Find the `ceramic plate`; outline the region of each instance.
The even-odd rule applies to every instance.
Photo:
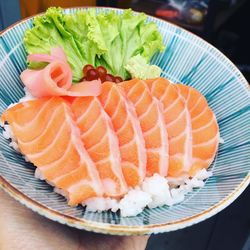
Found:
[[[237,68],[220,52],[205,41],[177,26],[153,17],[148,16],[148,20],[156,23],[164,38],[166,49],[164,53],[155,55],[151,62],[163,68],[162,76],[167,78],[174,82],[180,82],[195,87],[206,97],[218,120],[221,135],[226,143],[220,145],[215,162],[210,167],[213,171],[213,176],[207,180],[205,186],[188,194],[182,203],[169,207],[165,206],[153,209],[146,209],[136,217],[122,218],[118,213],[106,212],[98,213],[88,212],[82,207],[69,207],[63,197],[53,192],[53,188],[44,182],[34,178],[34,167],[24,161],[23,157],[12,149],[0,132],[0,185],[16,199],[38,213],[51,219],[70,226],[96,232],[125,235],[165,232],[186,227],[206,219],[220,211],[236,199],[250,183],[250,93],[247,82]],[[22,41],[25,30],[32,26],[32,18],[22,21],[2,32],[0,39],[0,114],[10,104],[17,101],[24,95],[23,88],[19,75],[26,67],[26,55]],[[74,12],[78,9],[66,9],[67,13]],[[109,9],[97,8],[97,11],[109,11]],[[116,9],[117,13],[122,13],[122,10]]]

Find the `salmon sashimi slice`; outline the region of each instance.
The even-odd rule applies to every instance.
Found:
[[[188,175],[189,170],[191,165],[192,157],[192,134],[191,121],[189,113],[184,100],[182,96],[178,92],[175,88],[174,84],[172,84],[167,80],[163,78],[156,78],[158,79],[146,80],[147,85],[149,88],[152,95],[160,101],[163,105],[163,111],[168,135],[169,143],[169,163],[168,176],[175,177],[183,176]]]
[[[80,138],[80,132],[73,118],[71,110],[68,104],[61,97],[55,97],[51,98],[46,98],[20,103],[9,109],[4,112],[1,118],[2,122],[8,122],[12,129],[13,133],[17,140],[21,153],[25,155],[37,168],[36,172],[36,176],[40,176],[65,194],[68,199],[68,205],[76,205],[91,197],[100,196],[103,194],[101,181],[97,170],[94,163],[87,152]]]
[[[145,142],[145,144],[147,155],[147,164],[146,168],[148,177],[158,172],[162,176],[166,176],[168,172],[169,160],[168,136],[166,128],[164,119],[163,108],[160,102],[156,99],[152,97],[146,83],[143,80],[134,79],[129,81],[123,82],[119,85],[125,92],[127,97],[133,104],[135,108],[137,116],[139,120]]]
[[[175,85],[179,92],[184,98],[186,102],[190,115],[191,119],[192,131],[192,164],[190,170],[190,175],[194,176],[197,171],[203,168],[207,168],[212,162],[216,154],[218,148],[219,140],[219,127],[215,116],[213,112],[209,106],[204,96],[200,92],[193,88],[182,84],[177,84]]]
[[[146,154],[145,143],[139,121],[136,114],[133,104],[127,99],[124,92],[116,84],[109,82],[105,82],[102,86],[102,90],[99,98],[104,108],[104,109],[111,119],[113,126],[115,132],[118,138],[121,155],[121,162],[123,174],[125,179],[128,186],[134,187],[141,184],[145,177],[146,173]]]
[[[122,171],[118,139],[113,128],[110,118],[104,110],[98,98],[94,97],[79,97],[74,100],[71,107],[76,118],[77,124],[80,129],[81,137],[86,149],[96,166],[103,184],[105,195],[111,197],[117,197],[121,196],[127,192],[127,186]]]

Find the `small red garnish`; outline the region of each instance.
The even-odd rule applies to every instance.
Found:
[[[115,83],[119,83],[123,81],[123,79],[121,77],[117,76],[115,78]]]
[[[88,64],[84,66],[83,71],[84,76],[86,76],[88,71],[91,69],[95,69],[94,68],[92,65]]]
[[[104,80],[111,82],[115,82],[115,77],[113,75],[109,74],[107,74],[105,78],[107,78]]]
[[[98,66],[96,69],[99,74],[100,77],[105,76],[106,76],[107,72],[106,68],[105,68],[102,66]]]
[[[86,76],[87,80],[90,81],[95,80],[99,78],[99,76],[98,72],[94,69],[91,69],[87,71]]]
[[[93,65],[88,64],[84,66],[83,70],[84,76],[82,80],[83,81],[90,81],[100,79],[102,83],[106,81],[117,83],[119,83],[123,81],[123,80],[121,77],[117,76],[113,76],[112,74],[108,74],[106,68],[102,66],[99,66],[95,68]]]

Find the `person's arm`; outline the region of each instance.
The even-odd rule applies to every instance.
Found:
[[[97,250],[101,249],[102,250],[144,250],[147,244],[148,236],[111,236],[86,232],[65,226],[47,219],[31,211],[20,204],[0,189],[0,250],[31,250],[35,249],[52,250]]]

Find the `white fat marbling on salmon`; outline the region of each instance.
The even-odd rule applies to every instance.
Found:
[[[219,132],[219,128],[214,114],[208,105],[205,97],[193,88],[181,84],[177,84],[176,87],[180,93],[183,97],[191,119],[192,135],[192,153],[192,163],[191,167],[194,166],[198,169],[204,167],[208,167],[213,161],[218,148],[219,140],[220,136]]]
[[[162,103],[161,103],[155,98],[153,98],[153,99],[156,104],[159,117],[158,118],[158,125],[160,129],[161,133],[161,136],[162,146],[159,150],[160,158],[159,170],[160,168],[159,174],[162,176],[167,176],[168,171],[169,155],[169,148],[168,135],[166,126],[164,118],[163,107]]]
[[[104,190],[105,194],[112,197],[118,196],[124,194],[127,190],[127,186],[122,173],[121,160],[119,145],[118,139],[113,127],[110,117],[106,113],[97,97],[80,97],[75,99],[72,105],[72,108],[77,120],[77,123],[80,129],[81,133],[80,137],[86,148],[90,156],[95,163],[98,170],[102,172],[101,177]],[[97,126],[101,126],[102,130],[104,128],[102,137],[97,142],[90,145],[88,139],[95,135],[95,131],[100,127]],[[113,177],[104,174],[104,170],[101,170],[103,167],[108,165],[111,167],[111,170]],[[104,151],[106,152],[100,152],[99,149],[102,145],[106,145]],[[86,125],[90,116],[92,116],[91,124]],[[87,107],[83,107],[83,105],[88,105]],[[84,111],[80,110],[84,108]]]
[[[134,132],[134,140],[136,144],[138,151],[138,162],[139,162],[138,166],[134,166],[138,168],[140,178],[141,182],[144,179],[146,171],[146,160],[147,162],[146,155],[145,143],[139,121],[137,117],[135,109],[133,105],[126,97],[124,92],[119,88],[114,85],[114,88],[116,88],[120,95],[121,101],[125,106],[127,113],[127,119],[131,122]]]
[[[34,100],[23,103],[18,103],[19,107],[16,106],[11,109],[7,110],[2,119],[6,119],[12,129],[14,135],[16,136],[18,145],[22,153],[24,153],[28,159],[37,166],[39,170],[36,171],[36,176],[44,179],[49,183],[59,188],[58,183],[63,178],[70,175],[78,169],[82,169],[86,168],[85,172],[87,172],[88,176],[86,180],[81,179],[77,182],[70,184],[62,190],[67,194],[69,200],[69,204],[74,205],[85,197],[75,197],[75,189],[84,188],[87,186],[91,187],[97,196],[101,196],[103,193],[103,189],[100,180],[99,175],[93,162],[86,151],[81,141],[79,130],[72,117],[71,111],[68,105],[60,97],[52,98],[42,103],[42,100]],[[67,150],[68,145],[72,146],[79,157],[79,167],[76,165],[74,170],[65,174],[61,175],[57,173],[51,172],[60,160],[55,158],[53,165],[51,159],[46,159],[53,153],[54,154],[58,152],[58,144],[55,148],[55,141],[59,140],[59,138],[66,135],[61,132],[66,129],[69,134],[69,142],[66,148],[59,149],[60,151]],[[32,146],[35,143],[39,144],[38,140],[44,132],[50,123],[50,119],[58,120],[58,116],[63,118],[64,122],[54,135],[48,147],[43,148]],[[32,120],[27,120],[27,123],[19,119],[20,114],[16,112],[21,112],[24,110],[28,110],[32,107],[32,112],[26,114],[37,114],[30,119]],[[36,126],[37,132],[31,136],[29,135],[31,130],[26,130],[32,128],[32,126]],[[19,143],[19,139],[21,131],[23,136],[22,142]],[[45,118],[43,126],[40,122],[41,118]],[[11,112],[15,112],[17,118],[13,117]],[[48,179],[47,176],[54,176],[58,176],[55,178],[50,177]],[[46,116],[42,116],[42,112],[46,114]],[[60,108],[61,113],[57,113]],[[51,163],[46,166],[46,162]],[[27,138],[24,137],[26,133]],[[32,154],[32,147],[34,152]],[[25,153],[29,151],[31,153]]]
[[[120,83],[120,85],[126,93],[127,98],[133,105],[135,109],[137,116],[139,120],[145,142],[146,149],[147,153],[147,175],[152,175],[157,171],[160,175],[166,176],[168,168],[169,147],[168,146],[168,137],[166,128],[164,120],[163,109],[162,104],[156,99],[152,97],[147,86],[144,81],[133,82],[133,80],[126,82]],[[149,128],[146,128],[144,125],[146,120],[150,121],[150,114],[155,111],[157,118],[156,122]],[[160,158],[156,167],[154,162],[149,162],[153,157]],[[158,139],[157,145],[152,145],[153,139]],[[141,107],[146,100],[147,106]],[[155,138],[157,131],[159,131],[158,137]],[[138,95],[135,99],[135,93],[138,93]]]
[[[170,171],[168,174],[176,176],[181,175],[188,171],[191,165],[192,153],[190,148],[192,144],[192,140],[191,123],[188,111],[185,106],[184,101],[181,95],[179,95],[174,86],[167,80],[162,78],[160,78],[153,80],[147,80],[145,81],[151,93],[158,101],[162,103],[163,107],[163,113],[165,121],[169,144],[169,162]],[[177,170],[175,170],[175,165],[179,166]]]
[[[102,93],[99,97],[104,109],[111,118],[111,121],[116,134],[118,138],[121,154],[121,158],[123,170],[126,178],[126,172],[128,168],[134,171],[127,182],[129,186],[131,185],[135,185],[135,183],[131,181],[131,177],[136,181],[136,185],[141,183],[145,177],[146,171],[146,154],[145,143],[139,121],[136,114],[135,109],[132,103],[126,98],[125,94],[122,89],[115,84],[109,82],[103,83]],[[134,153],[134,157],[137,161],[137,163],[127,158],[127,153],[134,149],[132,148],[135,147]],[[120,111],[125,115],[125,119],[121,125],[119,124],[120,116]],[[111,106],[110,103],[114,97],[118,102]],[[124,137],[127,138],[126,142],[123,141]],[[128,130],[128,126],[132,130],[133,131]]]

